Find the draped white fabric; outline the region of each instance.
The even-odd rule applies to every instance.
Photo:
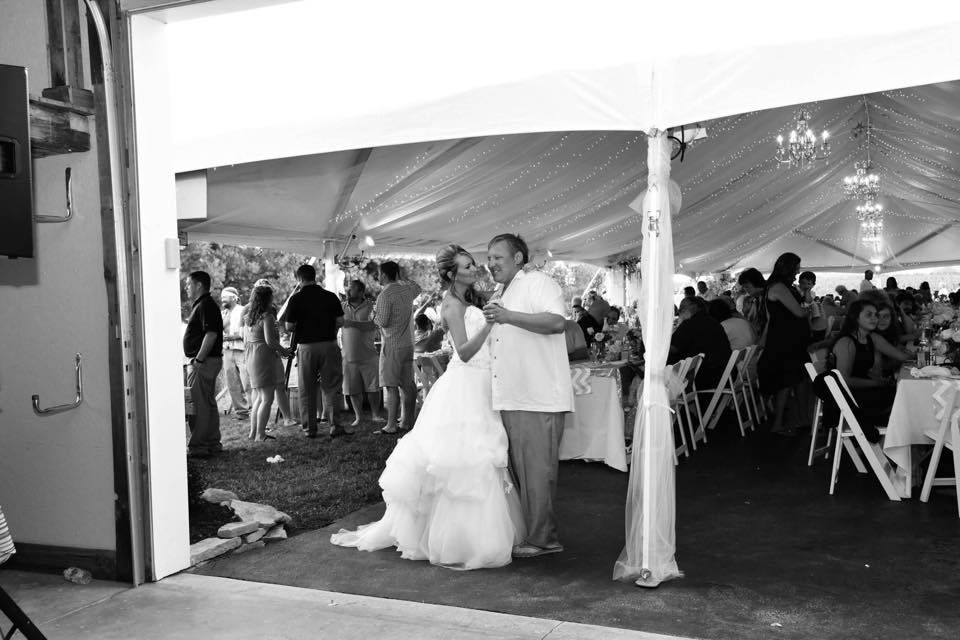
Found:
[[[646,352],[643,393],[634,428],[632,456],[625,518],[626,538],[625,547],[614,567],[613,579],[635,579],[639,585],[651,587],[682,575],[675,561],[675,489],[672,417],[667,397],[665,369],[671,334],[673,313],[672,286],[673,244],[671,219],[680,206],[680,194],[676,184],[670,180],[670,145],[663,133],[658,133],[648,139],[648,187],[642,199],[643,245],[641,262],[642,290],[639,309]]]
[[[635,161],[644,140],[641,133],[608,131],[527,134],[438,141],[279,159],[207,170],[207,219],[182,221],[190,238],[285,248],[319,256],[324,238],[334,239],[337,251],[359,220],[362,235],[371,235],[380,251],[432,254],[438,245],[453,241],[482,254],[489,236],[503,231],[520,232],[536,252],[552,251],[554,258],[609,264],[640,252],[642,224],[627,206],[645,187],[646,163]],[[814,128],[831,130],[834,150],[829,159],[803,171],[780,167],[773,158],[776,137],[792,120],[793,108],[747,113],[703,123],[709,137],[695,142],[672,165],[672,175],[683,191],[685,209],[674,219],[676,271],[694,273],[752,266],[768,271],[779,253],[792,250],[801,256],[804,267],[826,270],[858,270],[877,260],[859,240],[854,201],[844,198],[840,183],[868,153],[881,182],[886,213],[882,262],[886,271],[956,261],[960,237],[960,166],[954,161],[960,154],[960,81],[809,104]],[[857,123],[865,125],[869,118],[874,128],[868,143],[865,133],[851,137]]]

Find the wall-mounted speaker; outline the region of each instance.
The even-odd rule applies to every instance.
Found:
[[[27,72],[25,68],[0,64],[0,254],[13,258],[24,257],[34,257],[34,226],[31,175],[31,161]]]

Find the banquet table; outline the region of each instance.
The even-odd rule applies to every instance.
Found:
[[[628,472],[624,434],[624,419],[621,397],[620,367],[626,362],[621,361],[607,363],[571,362],[571,372],[574,384],[574,394],[575,411],[566,415],[559,456],[561,460],[578,459],[603,462],[609,466],[620,471]]]
[[[939,429],[940,423],[937,413],[944,410],[953,411],[956,407],[950,406],[960,401],[959,393],[951,403],[947,387],[954,386],[960,392],[960,379],[952,378],[913,378],[908,367],[904,367],[901,372],[883,446],[884,453],[896,466],[896,474],[903,480],[905,489],[903,497],[910,497],[912,489],[914,472],[912,450],[913,445],[933,445],[933,440],[925,435],[925,431]]]

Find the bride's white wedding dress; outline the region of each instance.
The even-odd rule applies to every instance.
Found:
[[[472,569],[503,566],[510,562],[512,547],[525,538],[521,508],[507,470],[507,437],[498,412],[493,411],[489,346],[485,343],[469,362],[463,362],[455,352],[447,369],[430,390],[413,429],[397,443],[379,480],[387,508],[382,519],[352,531],[343,530],[331,536],[331,543],[370,551],[396,546],[406,560],[423,560],[452,569]],[[484,329],[485,320],[479,308],[471,306],[466,309],[464,320],[468,339]]]

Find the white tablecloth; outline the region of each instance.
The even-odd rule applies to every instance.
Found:
[[[574,459],[600,460],[613,468],[624,472],[628,471],[624,435],[624,419],[620,393],[620,385],[617,376],[605,376],[591,375],[589,379],[590,393],[575,396],[575,412],[566,414],[565,426],[560,448],[560,460]]]
[[[906,497],[909,497],[912,486],[913,466],[911,445],[932,445],[933,441],[923,433],[928,430],[937,430],[940,425],[935,415],[936,403],[934,396],[937,386],[945,383],[944,380],[911,378],[905,370],[898,384],[895,398],[883,446],[884,452],[897,466],[897,474],[903,478],[906,489]],[[954,379],[946,383],[959,384]]]

